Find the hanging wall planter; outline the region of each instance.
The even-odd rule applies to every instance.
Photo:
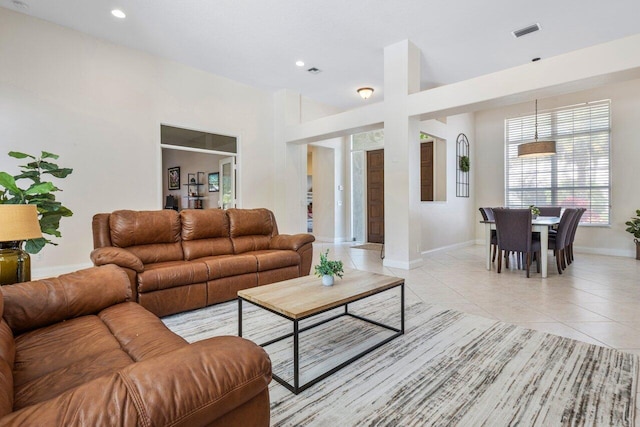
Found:
[[[456,169],[456,197],[469,197],[469,172],[470,168],[469,149],[469,142],[465,134],[461,133],[457,136],[456,145],[456,156],[457,160]]]

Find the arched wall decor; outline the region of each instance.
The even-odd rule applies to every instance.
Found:
[[[456,143],[456,197],[469,197],[469,172],[470,168],[469,147],[469,141],[464,133],[460,133],[457,138]]]

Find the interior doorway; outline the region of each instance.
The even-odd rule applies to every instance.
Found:
[[[235,207],[238,199],[237,186],[236,165],[238,161],[238,142],[236,137],[222,135],[165,125],[161,125],[161,156],[162,208],[169,208],[178,210],[190,208],[201,209]]]
[[[367,151],[367,241],[371,243],[384,243],[384,149]]]

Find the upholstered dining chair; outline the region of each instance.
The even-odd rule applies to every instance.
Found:
[[[479,210],[482,216],[484,221],[495,221],[495,220],[492,208],[488,207],[480,207]],[[491,230],[490,242],[492,249],[492,262],[495,262],[497,250],[497,237],[496,230]]]
[[[542,216],[559,217],[560,217],[562,209],[562,207],[558,206],[541,206],[539,207],[540,214],[538,215]]]
[[[571,264],[574,258],[573,253],[573,244],[577,229],[579,225],[581,219],[587,208],[578,208],[578,213],[574,217],[572,224],[570,233],[566,247],[565,255],[567,264]]]
[[[579,213],[579,210],[574,208],[566,208],[558,224],[557,233],[549,236],[548,249],[553,250],[555,255],[558,273],[562,275],[562,270],[566,268],[566,248],[568,244],[575,216]]]
[[[493,209],[496,225],[498,248],[498,258],[497,273],[501,272],[502,257],[505,250],[507,254],[511,251],[525,255],[525,260],[526,278],[530,277],[530,267],[532,259],[532,254],[536,253],[537,267],[540,272],[540,253],[541,249],[540,240],[532,240],[532,215],[529,209],[497,209]]]

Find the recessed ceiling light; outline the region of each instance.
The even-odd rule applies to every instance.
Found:
[[[301,67],[302,67],[306,64],[303,61],[299,60],[295,62],[296,66]]]
[[[126,17],[126,15],[122,10],[118,9],[115,9],[111,11],[111,14],[115,17],[122,19]]]
[[[12,3],[17,9],[23,10],[27,10],[29,9],[29,5],[21,1],[17,0],[13,0]]]

